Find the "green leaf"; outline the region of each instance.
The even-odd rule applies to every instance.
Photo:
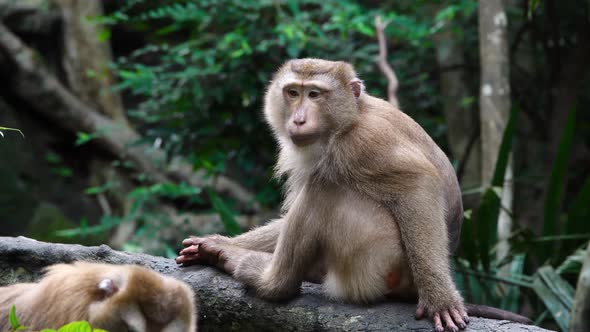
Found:
[[[11,327],[11,329],[14,331],[21,330],[25,329],[23,328],[25,327],[20,324],[16,315],[16,312],[15,305],[11,305],[9,313],[9,320]]]
[[[4,137],[4,133],[3,135],[2,131],[16,131],[20,133],[23,138],[25,138],[25,137],[22,131],[18,129],[14,128],[6,127],[1,127],[0,125],[0,134],[3,138]]]
[[[577,249],[574,253],[570,255],[557,267],[556,271],[558,274],[571,273],[578,273],[581,269],[584,259],[585,259],[587,250],[585,249],[586,245],[585,243],[584,248]]]
[[[567,216],[565,228],[567,234],[585,233],[590,231],[590,223],[586,222],[590,215],[590,198],[590,176],[587,176],[579,192],[573,199]]]
[[[556,234],[558,217],[561,210],[561,203],[566,182],[567,168],[569,157],[573,144],[573,138],[575,130],[576,112],[575,106],[569,113],[566,123],[561,136],[559,146],[552,169],[548,187],[546,191],[547,195],[544,205],[544,217],[543,230],[542,234],[546,236]],[[544,251],[545,257],[550,257],[553,246],[548,245],[544,247]],[[558,250],[554,250],[553,256],[557,258]]]
[[[111,33],[110,29],[105,29],[107,28],[100,30],[97,35],[97,38],[99,42],[104,42],[110,39],[111,35]]]
[[[540,2],[540,0],[530,0],[528,7],[527,17],[530,21],[532,18],[533,12],[535,12],[539,6]]]
[[[98,136],[94,134],[90,134],[82,132],[78,132],[77,134],[77,138],[74,144],[77,146],[83,145],[84,144],[97,137]]]
[[[510,311],[515,312],[519,312],[519,307],[520,289],[517,285],[512,285],[507,288],[507,294],[501,297],[501,308]],[[510,265],[510,276],[518,275],[522,275],[524,267],[525,255],[523,254],[518,254],[514,256],[514,257]]]
[[[567,331],[569,326],[571,309],[573,301],[574,290],[569,284],[556,273],[552,267],[548,266],[542,266],[537,272],[534,277],[533,284],[533,289],[541,299],[557,323],[563,331]]]
[[[219,214],[228,235],[233,236],[237,235],[241,233],[241,229],[237,222],[235,221],[234,216],[235,214],[211,188],[207,188],[207,193],[212,205],[213,209]]]
[[[101,217],[100,224],[98,225],[89,226],[86,218],[82,218],[80,222],[80,227],[60,230],[53,233],[57,236],[67,237],[82,236],[86,236],[104,233],[109,230],[120,224],[126,219],[106,215]]]
[[[468,214],[464,213],[464,219],[462,227],[461,235],[461,243],[460,247],[461,251],[461,256],[466,258],[469,262],[472,268],[478,266],[478,255],[477,257],[478,249],[478,245],[475,234],[475,229],[473,225],[472,212],[470,209]]]
[[[45,158],[48,163],[51,164],[55,165],[61,163],[62,161],[62,160],[61,156],[51,151],[50,151],[46,153]]]
[[[504,178],[510,155],[515,129],[517,118],[521,108],[514,106],[511,111],[509,118],[504,131],[498,154],[493,177],[489,188],[486,189],[483,195],[479,206],[477,210],[474,226],[479,248],[479,254],[483,267],[486,271],[490,271],[490,255],[492,246],[497,240],[497,222],[501,206],[501,196],[499,190],[504,184]]]
[[[507,123],[505,128],[496,163],[491,185],[495,187],[503,187],[505,174],[509,159],[512,148],[513,138],[515,134],[516,124],[517,119],[520,112],[520,108],[516,104],[512,109]]]
[[[291,11],[296,18],[300,16],[301,14],[299,7],[299,6],[296,0],[289,0],[287,3]]]
[[[100,186],[98,186],[86,188],[84,192],[88,195],[94,195],[99,194],[105,192],[114,187],[114,183],[109,181],[104,184]]]
[[[57,332],[93,332],[93,330],[89,323],[85,321],[76,321],[78,322],[73,322],[65,325],[60,328],[59,328]]]
[[[65,167],[58,167],[52,169],[53,172],[62,177],[67,178],[72,177],[73,173],[73,171],[71,168]]]
[[[496,235],[497,221],[499,214],[499,208],[501,203],[500,199],[491,187],[484,194],[480,202],[473,227],[475,228],[475,238],[478,242],[479,256],[485,271],[490,271],[490,257],[492,244],[496,242]]]

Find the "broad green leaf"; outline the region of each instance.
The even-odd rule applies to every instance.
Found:
[[[517,120],[520,112],[520,107],[516,104],[512,109],[507,123],[504,131],[502,141],[499,150],[491,185],[494,187],[503,187],[504,183],[505,174],[509,159],[512,148],[513,139],[515,135],[516,125]]]
[[[85,321],[76,321],[78,322],[73,322],[65,325],[60,328],[59,328],[57,332],[93,332],[93,330],[89,323]]]
[[[535,292],[541,299],[557,323],[563,331],[567,331],[569,326],[570,318],[571,306],[573,302],[573,290],[570,285],[557,274],[551,266],[544,266],[538,270],[534,277],[533,284],[533,288]]]
[[[575,130],[576,112],[575,106],[569,113],[566,123],[561,136],[558,150],[555,158],[546,192],[547,194],[544,204],[544,221],[542,234],[546,236],[552,235],[557,233],[558,229],[557,225],[559,214],[561,210],[561,203],[566,182],[567,170],[567,166],[573,143],[573,138]],[[553,246],[548,245],[544,247],[545,257],[549,257]],[[555,250],[552,256],[555,258],[558,257],[559,251]]]
[[[464,219],[461,232],[461,244],[460,248],[461,252],[461,256],[466,258],[469,262],[472,268],[478,266],[478,243],[475,236],[475,227],[473,226],[473,222],[471,210],[469,210],[469,215],[464,214]]]
[[[519,312],[520,286],[512,285],[507,287],[507,294],[501,297],[501,308],[513,312]],[[515,255],[512,261],[509,266],[509,271],[511,276],[518,275],[522,275],[524,267],[525,255],[523,254]]]
[[[570,255],[557,267],[556,271],[558,274],[571,273],[579,273],[586,255],[586,249],[578,248],[574,253]],[[587,246],[584,244],[584,248]]]
[[[494,173],[490,186],[484,193],[481,200],[480,205],[477,210],[474,225],[476,237],[479,242],[479,254],[483,267],[486,271],[490,271],[490,254],[492,246],[496,242],[497,236],[497,222],[501,206],[501,200],[497,189],[503,187],[505,174],[512,147],[512,143],[515,131],[516,121],[521,108],[514,106],[512,110],[504,131],[502,141],[499,150]]]

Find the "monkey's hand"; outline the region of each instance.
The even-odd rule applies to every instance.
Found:
[[[213,235],[206,237],[191,237],[182,241],[184,248],[180,251],[179,255],[176,259],[176,263],[185,266],[197,264],[201,264],[215,266],[224,271],[232,274],[235,267],[228,258],[228,251],[230,251],[229,238],[218,235]]]
[[[456,294],[452,294],[448,297],[444,298],[440,298],[437,300],[445,302],[444,306],[434,304],[435,299],[425,300],[421,295],[416,312],[416,319],[421,319],[427,315],[433,317],[434,327],[436,332],[443,332],[445,325],[449,331],[457,332],[460,329],[465,329],[469,319],[467,313],[460,295],[455,291]]]

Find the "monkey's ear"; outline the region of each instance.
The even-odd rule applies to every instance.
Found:
[[[106,278],[106,279],[101,280],[97,286],[99,290],[103,295],[105,298],[109,297],[113,295],[118,291],[118,287],[117,287],[112,279],[110,279]]]
[[[363,90],[365,89],[361,80],[357,78],[353,78],[349,83],[349,87],[350,86],[353,93],[356,98],[358,98]]]

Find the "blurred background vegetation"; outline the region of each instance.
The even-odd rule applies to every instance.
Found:
[[[423,126],[448,155],[457,170],[463,191],[466,212],[461,245],[455,259],[456,279],[467,300],[523,313],[547,327],[568,330],[578,278],[590,236],[590,119],[590,60],[590,3],[577,1],[503,0],[505,16],[488,17],[475,0],[429,1],[356,1],[103,0],[0,0],[0,126],[0,157],[0,211],[3,235],[22,235],[48,241],[94,244],[107,243],[115,248],[174,257],[180,240],[188,235],[220,232],[235,235],[277,215],[281,197],[280,180],[271,179],[276,147],[261,114],[264,91],[273,71],[288,58],[313,57],[352,62],[372,95],[387,98],[387,81],[376,62],[379,48],[374,20],[379,15],[386,23],[387,61],[399,79],[398,97],[400,108]],[[499,72],[506,85],[505,107],[486,108],[485,69],[499,49],[508,59]],[[486,20],[505,27],[504,34],[495,35],[481,24]],[[490,50],[482,43],[500,37],[502,42]],[[8,128],[19,128],[26,139]]]

